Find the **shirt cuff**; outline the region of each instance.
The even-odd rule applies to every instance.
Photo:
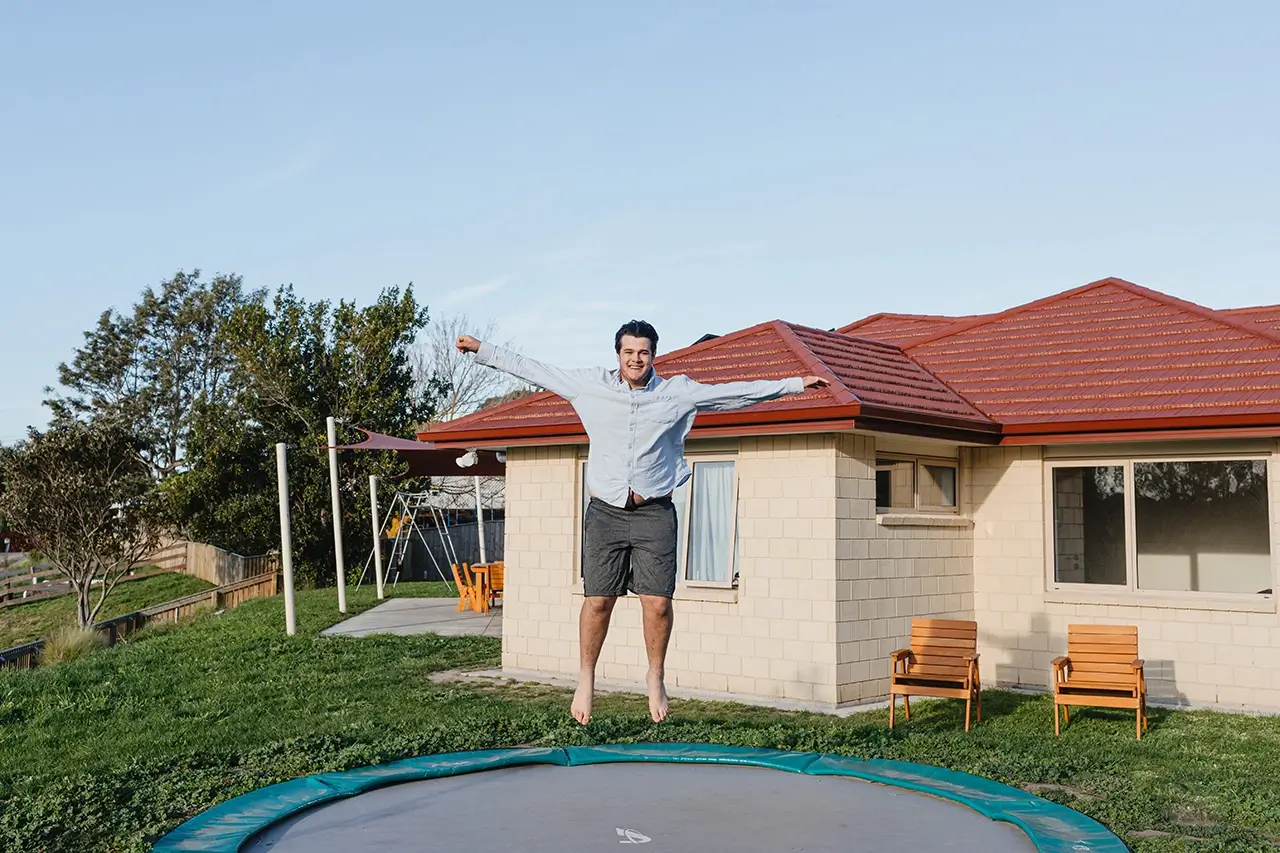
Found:
[[[482,341],[475,355],[477,361],[482,364],[489,366],[493,366],[496,362],[499,352],[497,347],[486,341]]]
[[[804,377],[800,376],[796,376],[787,380],[789,393],[795,394],[799,394],[805,391]]]

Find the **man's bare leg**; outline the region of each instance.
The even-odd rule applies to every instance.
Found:
[[[607,633],[616,598],[611,596],[589,596],[584,598],[580,614],[580,670],[579,681],[571,706],[571,713],[578,722],[585,725],[590,721],[593,703],[596,665]]]
[[[644,634],[648,661],[647,684],[651,717],[656,723],[666,719],[668,712],[668,698],[665,689],[665,662],[673,621],[673,612],[671,599],[661,596],[641,595]]]

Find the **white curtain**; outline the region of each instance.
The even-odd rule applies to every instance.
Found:
[[[734,462],[705,462],[696,464],[692,484],[687,579],[691,581],[726,582],[730,580],[732,545],[731,533],[734,504]]]

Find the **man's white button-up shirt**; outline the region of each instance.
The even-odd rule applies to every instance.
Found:
[[[586,430],[589,441],[587,487],[590,494],[614,506],[625,507],[630,491],[646,499],[667,495],[689,478],[691,472],[684,458],[684,443],[698,411],[738,409],[805,390],[803,378],[702,384],[683,375],[665,379],[652,370],[646,387],[633,389],[614,371],[598,368],[563,369],[534,360],[484,342],[476,354],[478,361],[555,393],[570,402]]]

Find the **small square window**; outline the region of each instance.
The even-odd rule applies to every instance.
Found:
[[[957,470],[955,466],[935,464],[921,463],[920,502],[921,508],[940,509],[954,509],[957,505]]]
[[[915,463],[908,460],[878,459],[876,465],[876,503],[878,508],[895,509],[915,509]]]
[[[876,459],[876,508],[883,512],[908,511],[956,512],[958,506],[958,464],[945,460],[881,457]]]

